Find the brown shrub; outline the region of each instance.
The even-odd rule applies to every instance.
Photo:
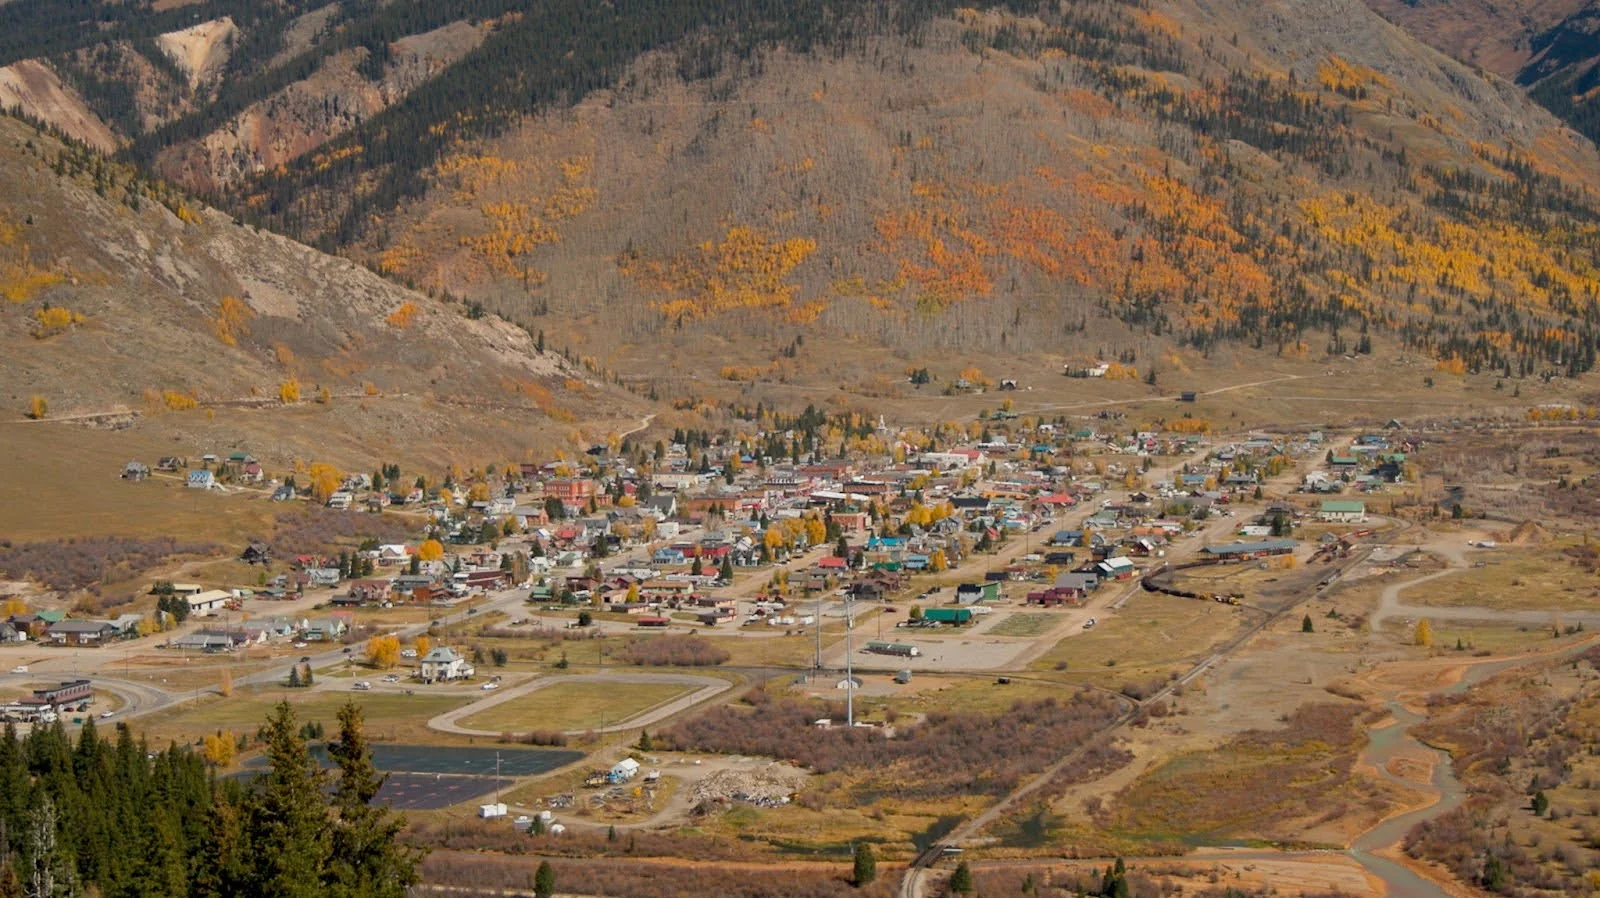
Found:
[[[616,655],[618,660],[638,666],[672,666],[691,667],[714,666],[722,664],[731,659],[731,653],[707,640],[690,635],[668,635],[639,641],[630,644]]]
[[[183,541],[167,536],[143,538],[111,536],[60,539],[40,542],[12,544],[8,541],[0,542],[0,573],[11,579],[32,579],[54,590],[74,591],[94,584],[134,578],[174,556],[211,554],[219,550],[215,544]]]

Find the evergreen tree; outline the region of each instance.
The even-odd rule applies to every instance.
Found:
[[[291,667],[291,669],[287,683],[288,688],[299,688],[304,685],[300,675],[300,667],[296,665]]]
[[[244,824],[245,839],[251,864],[249,892],[281,898],[320,898],[330,850],[330,828],[322,792],[325,777],[298,734],[294,711],[287,702],[281,702],[270,715],[266,727],[266,754],[271,766],[269,772],[261,777],[247,803]]]
[[[1309,614],[1306,614],[1303,618],[1301,629],[1302,633],[1310,633],[1314,632],[1314,627],[1313,622]]]
[[[548,861],[541,861],[534,878],[534,891],[536,898],[551,898],[555,891],[556,879],[553,868]]]
[[[855,846],[853,866],[853,884],[858,887],[868,885],[876,879],[876,860],[871,844],[864,842],[860,842]]]
[[[247,883],[247,873],[244,863],[244,850],[242,824],[238,806],[228,800],[218,800],[212,806],[205,820],[206,826],[203,837],[200,841],[199,855],[205,862],[196,865],[190,894],[195,898],[230,898],[241,893]]]
[[[957,894],[970,894],[975,890],[969,865],[964,859],[958,864],[949,881],[948,887],[950,892]]]
[[[405,821],[386,807],[372,803],[387,777],[378,772],[372,762],[371,749],[364,734],[361,710],[349,701],[338,712],[340,727],[338,737],[328,745],[328,753],[341,771],[332,800],[338,816],[333,825],[327,895],[354,898],[404,898],[409,887],[420,880],[418,865],[420,858],[413,850],[398,845],[396,839]]]

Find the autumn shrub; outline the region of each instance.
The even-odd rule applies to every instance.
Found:
[[[409,328],[420,311],[418,305],[412,301],[405,301],[393,312],[386,319],[386,323],[395,328],[403,330]]]
[[[662,666],[699,667],[721,665],[732,657],[728,651],[704,639],[690,635],[667,635],[631,643],[616,655],[618,660],[640,666]]]
[[[1121,714],[1122,702],[1102,693],[1085,691],[1060,700],[1019,701],[1001,715],[967,711],[931,711],[920,725],[900,728],[892,740],[875,728],[815,728],[816,719],[844,717],[844,708],[820,702],[785,699],[767,702],[757,711],[722,705],[662,731],[655,741],[668,749],[758,755],[790,760],[820,773],[841,771],[856,778],[839,801],[867,803],[884,794],[911,800],[931,800],[962,795],[1002,795],[1086,741]]]
[[[405,542],[412,534],[411,526],[399,518],[391,515],[355,515],[332,511],[316,506],[304,506],[296,512],[280,515],[276,529],[268,541],[276,557],[292,557],[299,554],[321,554],[370,538],[382,543]]]
[[[0,542],[0,573],[10,579],[32,579],[54,590],[73,591],[98,583],[130,579],[174,556],[212,554],[219,548],[212,544],[194,541],[181,541],[168,536],[142,538],[118,536],[78,537],[26,543]]]
[[[229,346],[236,346],[240,337],[248,335],[250,331],[249,323],[255,316],[254,310],[246,303],[233,296],[225,296],[219,303],[217,315],[212,321],[214,333],[221,342]]]
[[[55,306],[37,310],[34,314],[35,323],[31,332],[36,339],[45,339],[65,332],[86,320],[84,316],[61,307]]]

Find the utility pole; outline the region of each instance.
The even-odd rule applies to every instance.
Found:
[[[820,595],[817,601],[816,613],[814,623],[816,634],[816,652],[814,660],[814,681],[820,677],[822,666],[822,640],[824,600]]]
[[[847,725],[853,729],[854,722],[853,705],[854,694],[853,669],[853,613],[852,596],[846,595],[846,644],[847,648],[846,659],[847,711]]]

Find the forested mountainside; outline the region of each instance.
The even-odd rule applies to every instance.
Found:
[[[256,13],[222,2],[189,4],[182,22],[126,10],[90,37],[54,37],[46,64],[96,110],[122,85],[136,93],[137,119],[106,115],[131,159],[214,198],[241,218],[361,260],[398,281],[482,303],[620,368],[647,374],[692,360],[734,378],[804,375],[829,335],[898,353],[879,362],[897,369],[924,350],[1137,356],[1173,342],[1208,352],[1229,343],[1294,354],[1365,352],[1374,340],[1398,340],[1453,369],[1491,369],[1513,376],[1589,370],[1600,334],[1596,149],[1517,89],[1426,46],[1358,1],[1015,0],[974,9],[943,0],[872,3],[849,0],[622,0],[601,6],[574,0],[397,0],[391,3],[287,3]],[[0,6],[20,31],[59,21],[31,0]],[[171,109],[137,99],[147,83],[193,84]],[[118,72],[147,64],[158,76],[127,78]]]
[[[1368,0],[1373,8],[1436,48],[1524,86],[1537,101],[1590,138],[1600,140],[1600,107],[1595,100],[1596,88],[1600,86],[1600,1],[1586,0]]]

